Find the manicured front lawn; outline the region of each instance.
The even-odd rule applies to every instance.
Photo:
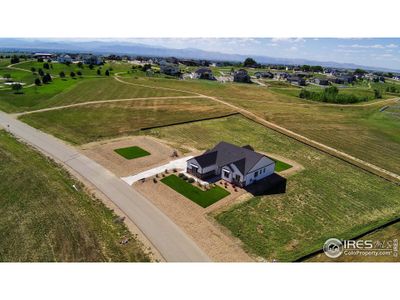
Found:
[[[208,190],[204,191],[197,187],[196,187],[180,178],[175,175],[171,175],[160,180],[162,182],[170,187],[187,198],[191,200],[199,205],[204,208],[212,204],[229,195],[230,193],[224,189],[218,186],[213,187]]]
[[[143,149],[137,146],[131,146],[133,147],[129,147],[116,149],[114,151],[120,155],[127,159],[133,159],[141,157],[150,155],[150,153]]]

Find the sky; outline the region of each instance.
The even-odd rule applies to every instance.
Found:
[[[343,63],[352,63],[367,66],[400,69],[400,38],[301,38],[141,38],[139,39],[124,39],[127,41],[171,48],[195,48],[203,50],[235,54],[254,55],[259,55],[284,58],[299,58],[323,61],[333,61]]]

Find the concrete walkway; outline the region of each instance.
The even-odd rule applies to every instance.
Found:
[[[100,191],[105,195],[130,218],[157,249],[167,262],[206,262],[210,260],[206,254],[173,222],[153,204],[147,199],[112,173],[103,167],[79,152],[72,147],[54,137],[44,133],[22,122],[3,112],[0,112],[0,127],[3,127],[16,136],[34,147],[46,155],[54,159],[58,162],[72,169],[95,186]]]
[[[130,185],[144,178],[147,178],[163,172],[167,169],[169,170],[176,169],[182,171],[186,169],[186,162],[187,160],[192,158],[194,156],[189,156],[174,160],[169,162],[169,163],[153,168],[137,174],[130,176],[120,178]]]

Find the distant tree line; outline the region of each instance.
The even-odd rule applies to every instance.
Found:
[[[345,94],[339,93],[338,87],[333,86],[329,86],[331,87],[326,88],[322,91],[311,91],[306,89],[302,89],[299,95],[300,98],[316,101],[331,103],[345,104],[363,102],[368,100],[372,100],[372,98],[367,96],[357,96],[353,94]],[[375,98],[381,98],[382,94],[380,90],[374,90]]]

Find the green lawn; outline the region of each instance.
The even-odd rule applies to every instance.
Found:
[[[141,128],[163,125],[225,115],[233,111],[208,99],[196,98],[185,99],[147,100],[139,100],[113,103],[97,104],[83,106],[37,113],[28,114],[20,117],[21,120],[33,126],[74,144],[82,144],[102,139],[110,138],[138,133]]]
[[[291,168],[292,167],[291,165],[281,161],[277,160],[274,159],[275,163],[275,170],[276,172],[280,172]]]
[[[116,149],[114,151],[128,160],[137,158],[150,155],[150,153],[143,149],[137,146],[131,146],[133,147],[129,147]]]
[[[207,207],[225,197],[229,195],[230,193],[224,189],[218,186],[213,187],[208,190],[204,191],[197,187],[187,182],[175,175],[170,175],[160,180],[165,184],[176,191],[197,204],[204,208]]]
[[[4,131],[0,131],[0,239],[0,262],[106,262],[149,261],[149,256],[143,251],[143,246],[128,230],[123,223],[116,222],[116,215],[101,202],[86,193],[84,187],[67,173],[62,167],[25,145],[19,142]],[[120,241],[125,238],[131,239],[126,245],[121,245]],[[74,190],[73,185],[77,187],[79,191]]]
[[[217,215],[216,219],[243,242],[247,251],[270,260],[291,261],[321,248],[326,239],[331,237],[346,238],[354,237],[397,217],[400,215],[400,187],[351,165],[239,116],[234,116],[226,118],[205,121],[150,130],[144,133],[166,140],[176,147],[185,145],[204,150],[212,147],[221,140],[240,145],[249,144],[259,151],[269,153],[274,153],[297,162],[302,165],[305,169],[288,177],[286,193],[282,194],[256,197],[246,202],[237,205]]]

